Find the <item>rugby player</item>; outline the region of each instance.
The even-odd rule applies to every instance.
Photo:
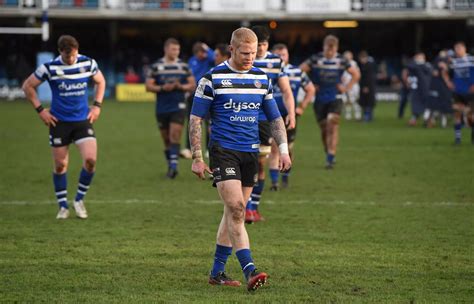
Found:
[[[187,64],[179,58],[180,50],[180,43],[175,38],[170,38],[165,41],[164,48],[164,56],[152,65],[146,80],[146,89],[147,91],[156,93],[156,117],[165,148],[164,152],[168,165],[167,178],[174,179],[178,173],[178,161],[180,150],[180,144],[181,136],[186,116],[186,106],[185,93],[193,91],[196,85],[194,78]]]
[[[214,64],[217,65],[218,65],[225,61],[229,59],[231,55],[229,50],[229,46],[228,45],[223,43],[220,43],[216,45],[214,52]]]
[[[326,169],[332,169],[334,166],[337,146],[339,138],[339,126],[342,103],[341,95],[352,89],[353,85],[359,81],[360,77],[360,72],[345,59],[337,53],[339,44],[338,38],[332,35],[325,37],[323,44],[323,52],[313,55],[300,65],[301,70],[307,73],[314,84],[316,88],[316,98],[314,104],[314,109],[321,131],[321,136],[326,156]],[[341,77],[345,69],[352,77],[351,81],[346,85],[342,85],[341,81]]]
[[[288,76],[295,103],[295,108],[296,118],[302,115],[306,107],[314,98],[315,92],[315,88],[313,84],[306,73],[302,72],[300,68],[297,66],[290,64],[289,59],[289,52],[287,46],[284,44],[280,43],[273,46],[272,52],[277,55],[282,59],[284,66],[284,71]],[[294,156],[293,149],[296,136],[296,125],[295,128],[287,130],[287,137],[289,146],[290,156],[293,162]],[[277,86],[274,91],[274,96],[282,116],[286,116],[287,114],[286,108],[284,105],[282,95]],[[282,173],[282,187],[288,187],[290,172],[292,169]],[[274,158],[270,157],[270,168],[274,168],[278,166],[278,164],[272,163],[275,159],[278,161],[278,154],[276,154]],[[298,95],[300,88],[304,90],[304,97],[301,103],[298,103]],[[272,187],[269,189],[274,190],[278,189],[278,178],[275,180],[272,179]],[[274,154],[274,149],[272,149],[272,154]]]
[[[412,61],[410,61],[402,72],[402,80],[405,82],[409,89],[409,99],[411,103],[412,111],[412,116],[408,124],[411,126],[415,126],[419,117],[424,113],[429,97],[429,87],[431,79],[432,69],[431,64],[426,61],[425,54],[422,52],[416,52]]]
[[[86,56],[79,54],[79,43],[75,38],[69,35],[62,35],[58,40],[57,44],[60,55],[53,60],[38,67],[36,71],[27,78],[23,85],[23,89],[27,98],[35,108],[40,118],[49,128],[49,142],[52,149],[52,154],[54,162],[53,177],[54,188],[59,208],[56,219],[66,219],[70,216],[67,199],[67,173],[69,158],[69,146],[72,142],[77,146],[82,159],[82,169],[80,173],[77,193],[73,204],[77,218],[86,219],[88,214],[83,201],[84,197],[89,189],[96,169],[97,145],[93,124],[100,116],[105,89],[105,80],[95,60]],[[36,89],[43,81],[48,81],[52,94],[51,108],[47,109],[42,106],[37,96]],[[94,103],[89,108],[88,101],[88,83],[91,78],[95,85]]]
[[[471,125],[471,141],[474,145],[474,56],[469,55],[466,51],[466,46],[464,42],[460,41],[454,45],[454,56],[450,60],[450,64],[451,78],[445,77],[449,87],[453,93],[454,126],[455,136],[455,144],[458,145],[461,143],[461,131],[463,124],[463,116],[466,115],[468,123]]]
[[[342,94],[342,98],[344,106],[345,118],[347,120],[352,120],[352,112],[354,112],[354,118],[357,120],[361,120],[362,116],[361,112],[361,108],[358,102],[360,95],[360,87],[358,82],[352,86],[351,90],[349,90],[344,94]],[[342,56],[347,60],[348,60],[351,65],[356,67],[360,74],[360,70],[356,62],[353,58],[353,53],[350,51],[345,51]],[[351,80],[351,75],[345,70],[342,76],[342,84],[347,85]]]
[[[270,34],[267,28],[263,26],[254,26],[252,29],[258,37],[258,44],[257,57],[253,65],[265,72],[268,76],[274,87],[278,86],[283,98],[284,106],[288,114],[284,118],[287,128],[290,129],[295,129],[295,104],[288,77],[283,70],[283,61],[279,56],[268,52],[269,44]],[[247,205],[246,214],[246,222],[250,223],[261,221],[263,219],[258,209],[265,182],[265,166],[272,150],[272,146],[274,146],[273,161],[274,167],[270,167],[270,174],[274,179],[278,180],[278,167],[275,165],[278,164],[278,149],[273,142],[270,131],[269,124],[264,112],[260,110],[259,125],[260,146],[259,161],[259,171],[258,182],[254,189]]]
[[[230,45],[231,58],[208,72],[199,82],[194,99],[190,119],[190,137],[193,161],[191,171],[203,180],[206,172],[212,173],[215,185],[224,204],[224,212],[218,231],[214,263],[208,282],[213,285],[239,286],[240,282],[227,276],[225,272],[225,264],[234,249],[246,279],[248,291],[255,290],[266,283],[268,275],[263,272],[258,272],[251,255],[248,235],[244,225],[246,203],[257,180],[258,164],[257,160],[259,147],[258,122],[259,110],[263,109],[269,121],[271,133],[279,146],[281,154],[280,163],[280,170],[288,170],[291,166],[284,122],[279,112],[275,101],[272,96],[272,85],[267,75],[253,65],[257,52],[257,37],[254,32],[246,28],[239,28],[233,32]],[[210,165],[211,171],[204,161],[201,145],[201,122],[209,112],[211,117]]]

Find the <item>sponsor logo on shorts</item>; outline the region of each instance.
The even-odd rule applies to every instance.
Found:
[[[93,129],[89,128],[87,131],[89,135],[93,135],[94,133]]]
[[[253,181],[254,179],[254,183],[257,183],[258,181],[258,174],[257,172],[254,176]]]
[[[235,168],[230,167],[225,169],[226,175],[231,175],[235,176],[236,175]]]
[[[222,178],[220,174],[220,168],[218,167],[213,169],[213,174],[212,174],[214,178],[214,180],[221,180]]]
[[[229,79],[223,79],[221,82],[222,87],[232,87],[232,85],[233,85],[231,80]]]
[[[54,138],[53,141],[53,143],[57,145],[58,144],[62,144],[62,139],[60,138]]]

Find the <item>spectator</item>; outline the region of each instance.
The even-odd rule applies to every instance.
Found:
[[[373,120],[373,110],[375,106],[376,102],[375,97],[375,90],[376,86],[377,74],[376,65],[374,59],[365,51],[361,51],[359,54],[359,65],[361,74],[360,85],[361,89],[359,105],[363,108],[364,117],[364,121],[369,122]]]
[[[134,83],[139,83],[140,81],[140,77],[135,71],[133,67],[134,66],[128,66],[127,69],[126,73],[124,77],[125,81],[125,83],[133,84]]]

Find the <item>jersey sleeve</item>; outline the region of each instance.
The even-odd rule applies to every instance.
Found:
[[[99,71],[98,65],[96,61],[93,59],[91,59],[91,71],[90,69],[91,75],[96,75]]]
[[[50,76],[50,74],[48,69],[45,64],[43,64],[39,66],[34,73],[34,74],[37,79],[42,81],[49,80]]]
[[[344,70],[347,70],[352,67],[356,67],[356,66],[352,64],[349,60],[344,59],[342,62],[342,67],[343,65]]]
[[[157,68],[156,65],[153,65],[147,69],[146,74],[146,78],[154,78],[155,72]]]
[[[192,108],[190,113],[199,117],[204,118],[207,114],[214,99],[214,90],[212,82],[212,74],[207,74],[200,79],[194,95]]]
[[[311,83],[311,81],[309,77],[306,72],[302,72],[301,77],[301,87],[304,88],[309,84]]]
[[[280,58],[280,68],[281,66],[278,76],[278,78],[287,77],[288,77],[288,75],[286,71],[285,72],[285,67],[283,62]]]
[[[312,66],[315,59],[314,56],[312,56],[308,58],[304,61],[303,60],[303,64],[304,64],[308,65],[311,70],[312,68]]]
[[[271,83],[270,84],[266,94],[263,101],[263,110],[268,120],[271,121],[281,117],[277,104],[274,98],[273,97],[273,91]]]
[[[183,71],[185,72],[186,77],[194,76],[193,75],[193,74],[190,68],[189,69],[189,64],[183,64],[182,69],[183,67]]]

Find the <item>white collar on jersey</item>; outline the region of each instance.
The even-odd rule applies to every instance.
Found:
[[[232,67],[228,61],[227,59],[225,62],[224,60],[224,63],[228,68],[234,72],[239,73],[246,73],[250,71],[250,69],[248,70],[238,70]]]
[[[58,56],[60,61],[63,65],[69,65],[65,63],[62,59],[61,55]],[[74,63],[70,65],[73,65],[77,63],[79,56],[80,56],[82,55],[78,54]]]
[[[263,57],[256,58],[256,60],[261,60],[266,58],[273,53],[269,52],[268,50]]]

